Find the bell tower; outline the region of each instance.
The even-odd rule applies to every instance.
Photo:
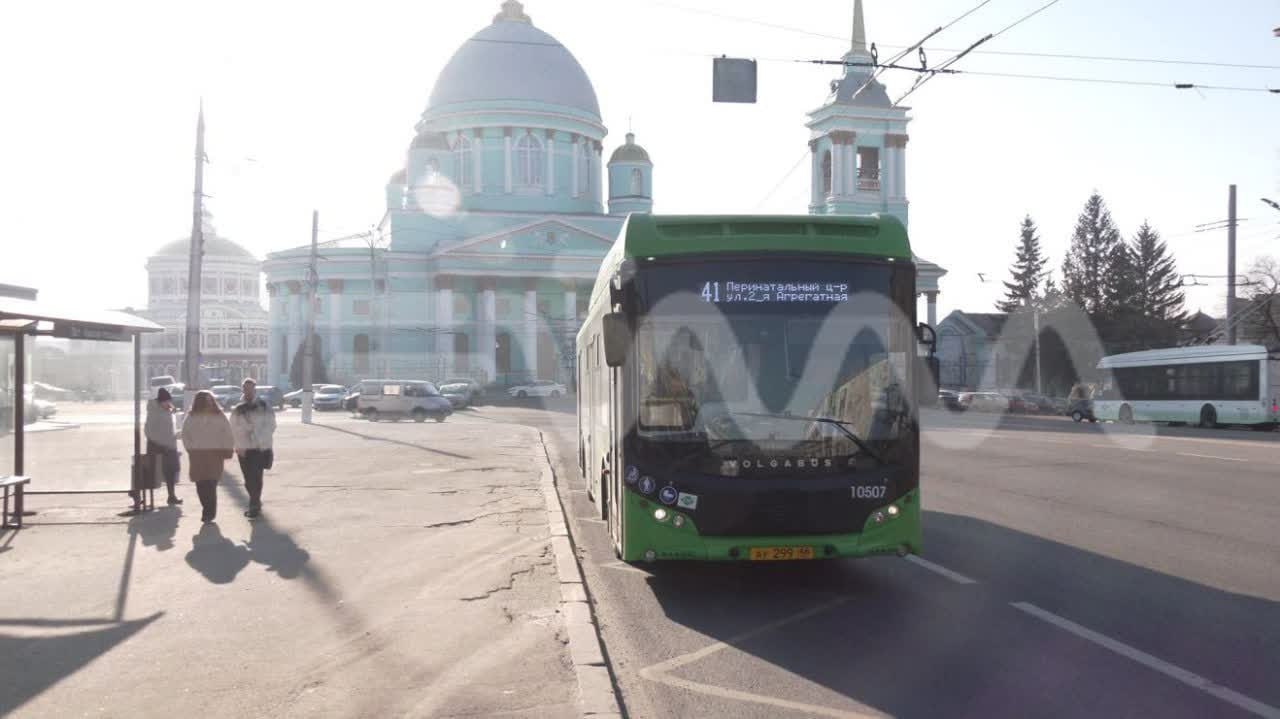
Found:
[[[811,214],[855,214],[886,213],[895,215],[906,225],[909,219],[905,180],[908,108],[893,105],[885,88],[874,76],[876,56],[868,47],[862,0],[855,0],[850,50],[844,55],[845,69],[842,77],[832,82],[827,103],[809,114],[812,186],[809,209]]]

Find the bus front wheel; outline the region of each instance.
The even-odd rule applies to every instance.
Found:
[[[1206,405],[1201,409],[1199,425],[1202,428],[1215,428],[1218,426],[1216,413],[1216,409],[1210,405]]]

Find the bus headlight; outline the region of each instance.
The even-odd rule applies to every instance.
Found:
[[[654,512],[654,519],[659,522],[665,522],[668,518],[668,513],[666,509],[662,508],[657,508]]]
[[[889,517],[892,518],[898,516],[900,511],[897,505],[890,505],[886,510]]]

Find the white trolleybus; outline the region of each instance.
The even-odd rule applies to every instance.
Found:
[[[1280,353],[1257,345],[1211,345],[1143,351],[1103,357],[1097,366],[1103,378],[1101,389],[1094,397],[1094,413],[1098,419],[1129,423],[1140,421],[1195,424],[1205,427],[1228,425],[1249,425],[1261,430],[1275,429],[1280,422]]]

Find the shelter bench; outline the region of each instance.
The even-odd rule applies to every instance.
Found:
[[[0,515],[0,529],[21,529],[24,510],[24,497],[25,485],[29,484],[31,477],[21,476],[0,477],[0,487],[3,491],[3,511]],[[12,492],[14,500],[14,511],[10,513],[10,496]],[[11,513],[15,520],[11,525],[9,520]]]

